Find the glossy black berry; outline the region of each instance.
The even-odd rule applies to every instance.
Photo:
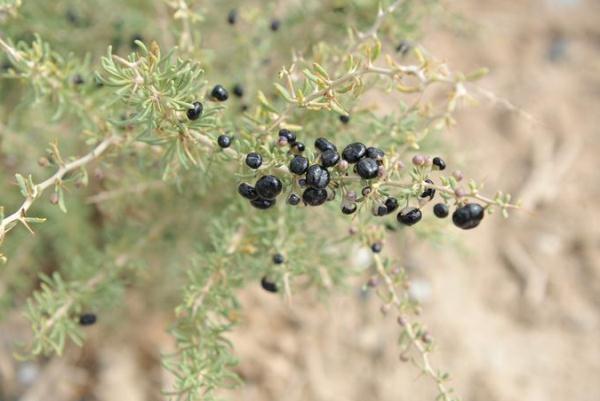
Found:
[[[425,198],[429,197],[431,201],[434,197],[436,192],[434,188],[426,188],[424,192],[420,195],[421,198]],[[430,184],[433,184],[433,181],[430,179],[425,179],[425,183],[426,182]]]
[[[84,313],[86,314],[82,314],[79,318],[79,324],[83,326],[87,326],[95,324],[97,320],[97,316],[95,314],[89,313]]]
[[[446,164],[444,160],[439,157],[434,157],[432,161],[433,165],[437,167],[439,170],[443,170],[446,168]]]
[[[380,253],[382,249],[383,246],[382,243],[378,242],[371,244],[371,248],[372,252],[376,253]]]
[[[241,84],[237,84],[233,87],[232,91],[235,96],[239,98],[242,98],[244,95],[244,89],[242,85]]]
[[[240,183],[238,187],[238,193],[243,197],[247,199],[252,200],[259,198],[257,197],[259,196],[254,187],[246,183]]]
[[[355,213],[357,209],[357,207],[356,203],[353,203],[349,205],[344,204],[341,209],[342,213],[348,215]]]
[[[339,161],[340,160],[340,156],[338,152],[330,149],[331,150],[327,150],[321,154],[321,165],[326,168],[335,166]]]
[[[350,163],[356,163],[363,158],[366,154],[366,146],[361,143],[353,143],[345,147],[342,153],[343,159]]]
[[[289,168],[291,172],[295,174],[300,175],[304,174],[308,168],[309,164],[307,159],[301,156],[296,155],[290,162]]]
[[[454,212],[452,216],[453,223],[458,227],[462,229],[471,229],[477,227],[483,218],[484,216],[484,211],[483,207],[475,203],[471,203],[458,208]]]
[[[348,124],[350,120],[350,116],[348,115],[341,115],[340,114],[339,119],[343,124]]]
[[[449,209],[447,205],[443,203],[437,203],[433,208],[434,215],[439,218],[443,218],[447,217],[449,213]]]
[[[273,19],[271,22],[270,27],[271,31],[275,32],[279,30],[281,23],[278,19]]]
[[[276,284],[276,283],[270,281],[265,277],[264,276],[261,280],[261,287],[266,291],[274,293],[278,292],[278,288]]]
[[[314,144],[315,148],[322,152],[329,150],[337,151],[337,147],[335,145],[325,138],[320,137],[316,139]]]
[[[258,209],[264,210],[269,208],[275,205],[276,203],[276,199],[272,199],[256,198],[258,199],[251,200],[250,203],[252,206]]]
[[[254,169],[258,169],[262,164],[263,159],[261,155],[257,153],[253,152],[247,154],[245,161],[246,165],[251,168]]]
[[[299,152],[304,152],[305,148],[305,147],[304,143],[300,142],[296,142],[293,146],[293,148],[297,150]]]
[[[306,175],[306,179],[307,185],[314,188],[321,189],[326,188],[330,181],[330,175],[328,171],[324,168],[319,165],[313,165],[308,168]]]
[[[416,208],[409,208],[401,211],[397,216],[397,220],[401,223],[408,226],[412,226],[420,221],[422,217],[422,213],[420,209]]]
[[[356,173],[364,179],[371,179],[377,177],[378,173],[379,167],[377,163],[374,159],[368,158],[364,158],[359,161],[356,166]]]
[[[399,206],[397,198],[391,197],[387,199],[386,198],[385,204],[387,211],[388,214],[394,212],[398,207]]]
[[[186,112],[187,118],[190,120],[196,120],[201,116],[203,111],[203,107],[202,103],[201,103],[197,101],[193,102],[193,108],[188,109]]]
[[[274,264],[280,264],[284,263],[285,259],[283,255],[279,253],[278,253],[274,255],[273,255],[272,259]]]
[[[221,85],[218,85],[214,86],[211,92],[211,97],[218,101],[222,102],[227,100],[229,96],[228,91]]]
[[[388,214],[388,211],[386,206],[384,205],[379,205],[375,208],[374,213],[377,216],[384,216]]]
[[[234,25],[236,23],[238,14],[236,9],[231,9],[233,10],[230,10],[227,16],[227,21],[230,25]]]
[[[281,129],[279,132],[279,137],[281,137],[285,138],[290,145],[294,145],[296,142],[296,134],[291,131],[287,129]]]
[[[324,189],[311,188],[307,188],[304,192],[302,196],[303,200],[307,205],[314,206],[318,206],[326,202],[328,195],[326,190]]]
[[[281,192],[283,188],[282,182],[276,177],[271,175],[267,175],[260,178],[256,183],[255,188],[260,197],[267,199],[273,199],[277,197]]]
[[[380,149],[373,147],[369,147],[366,152],[366,156],[375,160],[378,161],[383,159],[385,155],[383,151]]]
[[[290,205],[295,206],[299,204],[301,200],[301,199],[297,194],[293,193],[289,195],[287,202]]]
[[[219,135],[217,139],[217,140],[219,147],[223,148],[223,149],[227,148],[231,145],[232,139],[232,137],[225,135]]]

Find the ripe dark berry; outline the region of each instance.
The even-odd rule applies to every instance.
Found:
[[[434,157],[432,161],[433,165],[437,167],[439,170],[443,170],[446,168],[446,164],[444,160],[439,157]]]
[[[281,192],[283,188],[282,182],[276,177],[271,175],[267,175],[260,178],[256,183],[255,188],[260,197],[267,199],[273,199],[277,197]]]
[[[229,96],[228,91],[221,85],[218,85],[214,86],[211,92],[211,97],[218,101],[222,102],[227,100]]]
[[[237,10],[235,9],[231,9],[233,10],[230,10],[227,17],[227,21],[230,25],[234,25],[236,23],[237,19]]]
[[[296,134],[287,129],[281,129],[279,132],[279,137],[281,137],[285,138],[290,145],[292,145],[296,143]]]
[[[254,152],[250,152],[252,153],[247,154],[245,161],[246,165],[251,168],[254,169],[258,169],[262,164],[262,156],[259,154]]]
[[[188,109],[186,113],[187,116],[189,120],[196,120],[201,116],[203,111],[203,107],[202,103],[201,103],[197,101],[193,102],[193,108]]]
[[[235,96],[239,98],[242,98],[244,95],[244,89],[242,85],[240,84],[235,84],[232,91]]]
[[[297,194],[293,193],[288,197],[287,203],[288,202],[289,205],[295,206],[299,204],[301,200],[301,199]]]
[[[278,292],[278,288],[276,284],[276,283],[270,281],[265,277],[264,276],[261,280],[261,287],[266,291],[274,293]]]
[[[478,226],[484,216],[484,211],[483,207],[478,204],[474,203],[469,203],[464,206],[457,208],[454,212],[452,216],[453,223],[458,227],[465,230],[474,228]]]
[[[374,210],[374,215],[379,216],[384,216],[389,213],[388,212],[387,207],[384,205],[378,205]]]
[[[87,326],[92,325],[97,322],[97,317],[95,314],[89,313],[84,313],[86,314],[82,314],[79,318],[79,324],[83,326]]]
[[[258,198],[258,194],[253,186],[250,185],[246,183],[240,183],[238,187],[238,193],[243,197],[250,200],[253,200]]]
[[[251,200],[250,203],[252,206],[258,209],[264,210],[269,208],[275,205],[276,203],[276,199],[272,199],[256,198],[258,199]]]
[[[291,172],[295,174],[300,175],[304,174],[308,168],[308,161],[306,158],[296,155],[290,162],[289,168]]]
[[[371,179],[377,177],[378,173],[379,167],[377,163],[374,159],[368,158],[364,158],[359,161],[356,166],[356,170],[359,176],[360,176],[364,179]]]
[[[426,188],[424,192],[420,195],[421,198],[425,198],[429,197],[431,201],[434,197],[436,192],[434,188]],[[426,182],[430,184],[433,184],[433,181],[429,179],[425,179],[425,183]]]
[[[341,115],[340,114],[339,119],[343,124],[348,124],[350,120],[350,116],[348,115]]]
[[[304,143],[300,142],[296,142],[293,146],[293,148],[299,152],[304,152],[305,148],[305,147]]]
[[[366,156],[373,159],[378,161],[383,159],[385,155],[383,151],[377,148],[373,147],[369,147],[366,151]]]
[[[308,168],[306,175],[306,179],[307,185],[314,188],[321,189],[326,188],[330,181],[330,175],[328,171],[324,168],[319,165],[313,165]]]
[[[302,197],[304,202],[308,205],[313,206],[318,206],[324,203],[327,199],[328,195],[326,190],[324,189],[311,188],[307,188],[304,192]]]
[[[339,161],[340,160],[340,156],[338,152],[330,149],[331,150],[327,150],[321,154],[321,165],[326,168],[335,166]]]
[[[382,249],[383,246],[382,243],[378,242],[371,244],[371,250],[375,253],[380,253]]]
[[[447,205],[443,203],[436,203],[438,204],[434,205],[433,211],[435,216],[439,218],[443,218],[447,217],[449,213],[449,209]]]
[[[219,135],[219,136],[217,139],[217,140],[219,147],[224,148],[222,149],[227,148],[231,145],[232,139],[230,136],[224,135]]]
[[[278,253],[274,255],[273,255],[272,259],[274,264],[280,264],[284,263],[285,259],[283,255],[279,253]]]
[[[321,137],[321,138],[316,139],[314,146],[319,150],[322,152],[329,150],[337,151],[337,147],[332,143],[326,139]]]
[[[398,207],[399,206],[397,198],[391,197],[387,199],[386,198],[385,204],[387,211],[388,214],[394,212]]]
[[[342,213],[348,215],[355,213],[357,209],[357,207],[356,203],[353,203],[349,205],[344,204],[341,209]]]
[[[275,32],[279,30],[281,24],[279,20],[277,19],[273,19],[271,22],[270,27],[271,31]]]
[[[366,155],[366,146],[361,143],[353,143],[345,147],[342,153],[343,159],[350,163],[356,163]]]
[[[422,217],[422,213],[420,209],[416,208],[407,208],[399,212],[397,216],[397,220],[401,223],[408,226],[412,226],[420,221]]]

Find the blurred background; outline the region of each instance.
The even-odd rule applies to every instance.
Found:
[[[424,33],[422,45],[456,70],[468,71],[487,65],[492,72],[480,82],[482,102],[458,112],[458,123],[446,137],[465,165],[471,166],[468,174],[491,189],[503,188],[523,200],[524,209],[507,220],[494,216],[474,232],[447,231],[461,243],[458,248],[436,247],[415,242],[400,249],[412,277],[412,292],[423,304],[422,322],[427,325],[438,348],[432,357],[437,366],[451,372],[453,388],[465,401],[552,401],[557,400],[598,401],[600,397],[600,213],[596,204],[600,196],[600,131],[600,2],[591,0],[455,0],[447,3],[447,10],[454,16]],[[358,400],[434,400],[435,385],[398,358],[395,345],[398,329],[392,316],[381,316],[378,300],[361,293],[359,281],[355,286],[326,300],[296,296],[291,307],[257,288],[247,289],[241,296],[246,317],[231,337],[241,362],[238,370],[246,386],[223,395],[238,400],[335,401]],[[53,401],[140,401],[161,399],[158,389],[168,387],[169,378],[163,375],[156,351],[167,352],[174,346],[165,331],[170,315],[141,313],[144,300],[134,294],[127,297],[134,317],[120,325],[109,338],[92,326],[83,349],[70,347],[63,358],[25,362],[15,361],[10,344],[29,330],[16,315],[0,323],[0,400]]]

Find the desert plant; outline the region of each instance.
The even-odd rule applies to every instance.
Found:
[[[455,122],[451,116],[463,101],[472,99],[469,88],[486,72],[457,73],[417,43],[419,21],[438,6],[436,1],[311,0],[276,8],[274,4],[167,0],[157,5],[139,1],[109,1],[84,3],[9,1],[0,6],[3,29],[0,46],[4,54],[0,84],[3,179],[14,174],[17,191],[3,190],[0,230],[4,265],[0,283],[3,311],[21,307],[32,326],[32,340],[19,348],[20,357],[61,354],[68,339],[81,345],[86,326],[100,320],[117,325],[103,311],[115,315],[128,313],[119,301],[131,285],[153,295],[149,305],[173,307],[177,316],[170,330],[177,343],[177,352],[163,357],[164,366],[176,376],[175,387],[164,392],[173,399],[212,400],[219,389],[237,385],[235,348],[225,336],[239,321],[238,290],[257,282],[267,291],[281,293],[287,298],[308,286],[329,293],[357,275],[382,301],[382,312],[398,318],[400,353],[434,381],[442,400],[456,399],[447,383],[448,375],[431,366],[428,356],[434,346],[425,326],[412,320],[418,307],[406,290],[409,283],[400,256],[383,248],[386,236],[437,241],[447,225],[437,220],[450,217],[457,228],[475,229],[487,213],[515,208],[508,194],[485,197],[478,182],[466,181],[458,170],[447,175],[442,133]],[[372,250],[372,265],[367,271],[351,268],[345,255],[358,246]],[[10,268],[15,259],[27,259],[16,268]]]

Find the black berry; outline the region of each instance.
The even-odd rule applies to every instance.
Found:
[[[439,157],[434,157],[432,161],[433,165],[437,167],[439,170],[443,170],[446,168],[446,164],[444,160]]]
[[[271,175],[267,175],[260,178],[256,183],[255,188],[260,197],[267,199],[273,199],[277,197],[281,192],[283,188],[282,183],[277,177]]]
[[[276,199],[272,199],[256,198],[258,199],[251,200],[250,203],[253,207],[257,208],[262,210],[267,209],[275,205],[276,203]]]
[[[420,195],[421,198],[425,198],[429,197],[431,201],[434,197],[436,192],[434,188],[426,188],[424,192]],[[430,184],[433,184],[433,181],[429,179],[425,179],[425,183],[426,182]]]
[[[332,167],[336,165],[339,161],[340,160],[340,156],[338,152],[330,149],[328,150],[327,150],[321,154],[321,165],[324,167]]]
[[[397,220],[401,223],[408,226],[412,226],[420,221],[422,217],[422,213],[420,209],[416,208],[408,208],[401,211],[397,216]]]
[[[253,186],[250,185],[246,183],[240,183],[238,187],[238,193],[243,197],[250,200],[253,200],[258,198],[258,194]]]
[[[284,263],[285,259],[283,255],[279,253],[276,254],[272,256],[274,257],[272,259],[274,264],[280,264]]]
[[[254,152],[250,152],[252,153],[247,154],[245,161],[246,165],[251,168],[254,169],[258,169],[262,164],[262,156],[259,154]]]
[[[373,147],[369,147],[366,151],[366,156],[373,159],[378,161],[383,159],[385,155],[383,151],[377,148]]]
[[[289,168],[291,172],[295,174],[300,175],[304,174],[308,168],[308,161],[306,158],[296,155],[290,162]]]
[[[328,171],[324,168],[319,165],[313,165],[308,168],[306,175],[306,179],[307,185],[314,188],[321,189],[326,188],[330,181],[330,175]]]
[[[343,159],[350,163],[356,163],[366,155],[366,146],[361,143],[353,143],[345,147],[342,153]]]
[[[289,205],[295,206],[299,204],[301,200],[301,199],[297,194],[293,193],[291,194],[290,194],[287,201]]]
[[[300,142],[296,142],[293,146],[293,148],[297,150],[299,152],[304,152],[305,148],[305,147],[304,143]]]
[[[350,120],[350,116],[348,115],[341,115],[340,114],[339,119],[343,124],[348,124]]]
[[[79,324],[83,326],[87,326],[95,324],[97,320],[97,316],[95,314],[89,313],[84,313],[86,314],[82,314],[79,318]]]
[[[447,217],[449,213],[449,209],[447,205],[443,203],[437,203],[433,208],[434,215],[439,218],[443,218]]]
[[[239,98],[242,98],[244,95],[244,89],[242,85],[240,84],[235,84],[232,91],[235,96]]]
[[[270,281],[265,277],[264,276],[261,280],[261,286],[264,290],[269,292],[276,293],[278,290],[276,283]]]
[[[329,150],[337,151],[337,147],[332,143],[325,138],[320,138],[316,139],[314,146],[316,148],[322,152]]]
[[[384,205],[379,205],[375,208],[374,213],[377,216],[385,216],[387,213],[388,215],[388,210],[386,206]]]
[[[462,229],[471,229],[477,227],[483,218],[484,216],[484,211],[483,207],[478,204],[474,203],[470,203],[458,208],[454,212],[452,216],[453,223],[458,227]]]
[[[275,32],[279,30],[281,24],[279,20],[275,19],[274,18],[271,22],[270,27],[271,31]]]
[[[202,103],[201,103],[197,101],[193,102],[193,108],[188,109],[186,113],[187,116],[189,120],[196,120],[201,116],[203,111],[203,107]]]
[[[217,140],[219,147],[223,148],[227,148],[231,145],[232,139],[232,137],[225,135],[219,135],[219,136],[217,139]]]
[[[296,143],[296,134],[287,129],[281,129],[279,132],[279,137],[281,137],[285,138],[290,145],[292,145]]]
[[[359,176],[365,179],[371,179],[377,177],[378,173],[379,167],[377,163],[374,159],[368,158],[364,158],[359,161],[356,166],[356,170]]]
[[[375,253],[380,253],[382,249],[383,246],[382,243],[378,242],[371,244],[371,250]]]
[[[222,102],[227,100],[229,96],[228,91],[221,85],[218,85],[214,86],[211,92],[211,97],[218,101]]]
[[[356,203],[353,203],[349,205],[344,204],[341,209],[342,213],[348,215],[355,213],[357,209],[357,207]]]
[[[230,25],[234,25],[236,23],[237,19],[237,10],[235,9],[231,9],[233,10],[230,10],[227,17],[227,21]]]
[[[398,207],[399,206],[397,198],[391,197],[387,199],[386,198],[385,204],[387,211],[388,214],[394,212]]]
[[[318,206],[324,203],[327,199],[328,194],[326,190],[324,189],[311,188],[307,188],[304,192],[302,197],[304,202],[308,205],[313,206]]]

